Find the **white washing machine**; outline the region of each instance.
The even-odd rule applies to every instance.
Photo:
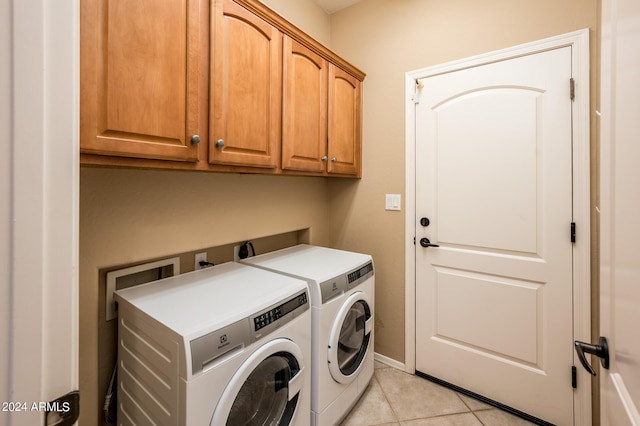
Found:
[[[374,303],[375,281],[372,257],[368,255],[308,245],[300,245],[246,259],[243,263],[303,279],[309,284],[312,309],[312,352],[311,397],[312,425],[324,426],[336,424],[345,417],[361,396],[371,379],[374,367]]]
[[[123,425],[285,425],[308,426],[310,422],[310,340],[311,314],[307,284],[300,280],[232,262],[118,291],[115,296],[118,306],[118,424]]]

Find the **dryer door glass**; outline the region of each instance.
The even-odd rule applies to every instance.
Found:
[[[339,335],[337,359],[341,373],[347,376],[353,374],[358,368],[366,354],[370,336],[365,327],[366,322],[371,316],[370,309],[366,302],[362,300],[357,300],[349,309],[342,324]]]
[[[230,426],[248,425],[253,426],[270,426],[289,425],[295,411],[298,397],[298,393],[290,398],[289,386],[290,382],[301,369],[294,356],[285,352],[279,352],[264,359],[252,372],[242,386],[233,404],[226,424]]]

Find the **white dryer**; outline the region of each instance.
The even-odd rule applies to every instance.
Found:
[[[277,425],[308,426],[310,422],[310,341],[311,313],[307,285],[303,281],[231,262],[119,291],[115,295],[118,305],[118,424],[123,425]]]
[[[374,333],[374,302],[375,282],[373,262],[371,256],[362,254],[308,245],[299,245],[277,251],[245,259],[244,263],[305,280],[309,285],[312,309],[312,354],[311,397],[312,425],[323,426],[336,424],[346,416],[365,390],[373,375]]]

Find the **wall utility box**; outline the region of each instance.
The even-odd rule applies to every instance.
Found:
[[[119,290],[150,282],[180,274],[179,257],[174,257],[125,268],[118,270],[107,272],[106,277],[106,320],[108,321],[117,318],[117,313],[113,293]]]

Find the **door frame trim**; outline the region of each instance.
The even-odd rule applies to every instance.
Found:
[[[484,54],[412,71],[405,73],[405,198],[405,371],[415,375],[416,327],[416,315],[415,242],[416,229],[415,138],[415,104],[420,101],[415,89],[416,80],[467,68],[568,46],[572,47],[572,76],[575,81],[575,98],[572,109],[573,131],[573,220],[577,225],[573,254],[574,285],[573,290],[573,340],[591,341],[591,212],[589,87],[590,83],[589,58],[589,28],[573,32]],[[574,424],[592,424],[591,376],[582,368],[578,368],[578,386],[574,393]],[[571,385],[567,370],[567,386]],[[574,352],[574,366],[578,362]],[[567,224],[567,239],[569,236],[569,224]]]

